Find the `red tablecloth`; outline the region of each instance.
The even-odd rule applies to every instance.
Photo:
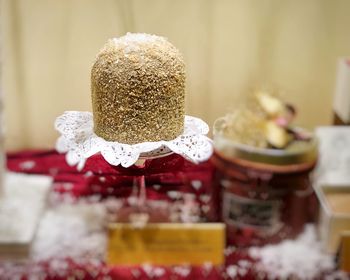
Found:
[[[77,197],[92,195],[98,193],[105,197],[113,195],[120,197],[124,197],[130,194],[133,175],[141,172],[136,168],[129,169],[110,167],[99,155],[88,160],[83,170],[79,172],[75,167],[70,167],[66,164],[64,156],[52,151],[27,151],[29,152],[14,153],[8,154],[7,168],[12,171],[36,174],[48,174],[54,177],[54,191],[62,193],[67,191]],[[123,267],[119,266],[109,267],[102,263],[91,263],[79,264],[70,259],[67,267],[57,269],[53,268],[52,262],[32,263],[18,267],[17,279],[154,279],[263,279],[265,275],[258,274],[254,269],[254,265],[249,265],[249,269],[245,269],[245,263],[241,261],[247,260],[252,263],[245,251],[237,250],[230,250],[225,253],[226,259],[226,265],[222,267],[214,267],[207,265],[185,269],[185,273],[180,273],[177,267],[160,267],[162,273],[156,273],[154,268],[150,270],[140,267]],[[168,190],[177,190],[195,193],[199,203],[204,206],[207,201],[201,200],[201,196],[212,193],[211,186],[212,182],[213,168],[209,161],[195,166],[176,155],[167,157],[154,160],[146,163],[147,196],[152,199],[171,199],[167,195]],[[5,275],[6,269],[0,265],[0,279],[14,279],[9,275]],[[211,207],[203,207],[203,217],[213,215],[215,218],[215,213],[210,213]],[[155,185],[161,185],[161,188],[154,188]],[[66,188],[68,183],[70,187]]]

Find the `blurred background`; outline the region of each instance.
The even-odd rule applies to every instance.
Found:
[[[100,0],[3,0],[1,4],[1,18],[3,59],[3,89],[5,96],[5,114],[7,134],[6,147],[10,150],[29,148],[52,148],[57,137],[53,125],[55,118],[66,110],[91,110],[90,97],[90,69],[96,54],[108,38],[121,36],[128,32],[143,32],[166,36],[184,55],[187,66],[187,114],[202,117],[211,126],[216,118],[224,115],[235,107],[238,97],[261,85],[270,85],[282,91],[285,98],[298,107],[298,123],[308,128],[331,123],[333,95],[335,84],[337,59],[350,54],[349,18],[350,0],[191,0]]]

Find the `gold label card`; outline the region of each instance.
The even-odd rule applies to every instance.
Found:
[[[109,233],[107,257],[107,263],[112,264],[137,265],[144,263],[148,263],[156,265],[180,265],[185,263],[192,265],[200,265],[206,262],[210,262],[214,265],[220,265],[224,263],[225,225],[220,223],[205,223],[189,224],[171,223],[149,224],[141,228],[136,228],[130,224],[122,223],[109,224]]]

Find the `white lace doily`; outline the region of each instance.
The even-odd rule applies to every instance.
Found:
[[[55,124],[55,128],[59,131],[61,135],[57,141],[56,146],[57,151],[61,153],[66,153],[66,160],[69,165],[78,165],[78,170],[84,167],[86,159],[97,153],[101,153],[105,160],[110,164],[115,166],[120,165],[124,167],[129,167],[135,163],[139,158],[150,158],[168,154],[172,152],[180,155],[193,162],[197,163],[209,159],[213,151],[212,142],[209,138],[205,136],[209,131],[208,125],[201,119],[189,116],[185,116],[184,133],[173,140],[169,141],[147,142],[132,145],[106,141],[102,138],[97,136],[93,130],[93,117],[91,112],[67,111],[56,119]]]

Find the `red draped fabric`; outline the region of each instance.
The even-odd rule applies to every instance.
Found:
[[[54,180],[53,191],[61,193],[69,193],[77,197],[88,196],[99,194],[102,198],[110,196],[126,197],[130,194],[133,177],[143,171],[146,177],[147,195],[148,199],[160,199],[171,200],[167,193],[172,190],[194,193],[198,201],[203,207],[202,218],[216,218],[215,201],[210,202],[201,200],[201,196],[214,194],[217,198],[217,192],[212,185],[214,169],[210,161],[196,165],[191,163],[176,155],[161,158],[146,162],[145,170],[141,170],[134,167],[127,169],[120,167],[113,167],[106,163],[101,156],[95,156],[89,159],[82,171],[77,171],[76,167],[71,167],[66,164],[65,157],[53,151],[27,151],[16,153],[9,153],[7,164],[10,171],[34,174],[42,174],[51,175]],[[188,268],[186,273],[180,273],[177,267],[158,267],[163,273],[154,275],[154,266],[150,272],[142,267],[130,267],[116,266],[110,267],[103,263],[88,263],[80,264],[72,260],[66,260],[67,265],[63,269],[59,266],[55,268],[52,261],[37,263],[31,262],[18,268],[21,273],[17,274],[16,279],[29,279],[33,272],[43,276],[35,279],[174,279],[257,279],[258,273],[254,270],[254,266],[245,251],[232,249],[225,253],[227,263],[222,267],[213,267],[209,265]],[[11,279],[11,276],[0,262],[0,279]],[[248,260],[251,264],[248,269],[239,269],[238,263],[243,260]],[[260,279],[265,277],[259,274]]]

